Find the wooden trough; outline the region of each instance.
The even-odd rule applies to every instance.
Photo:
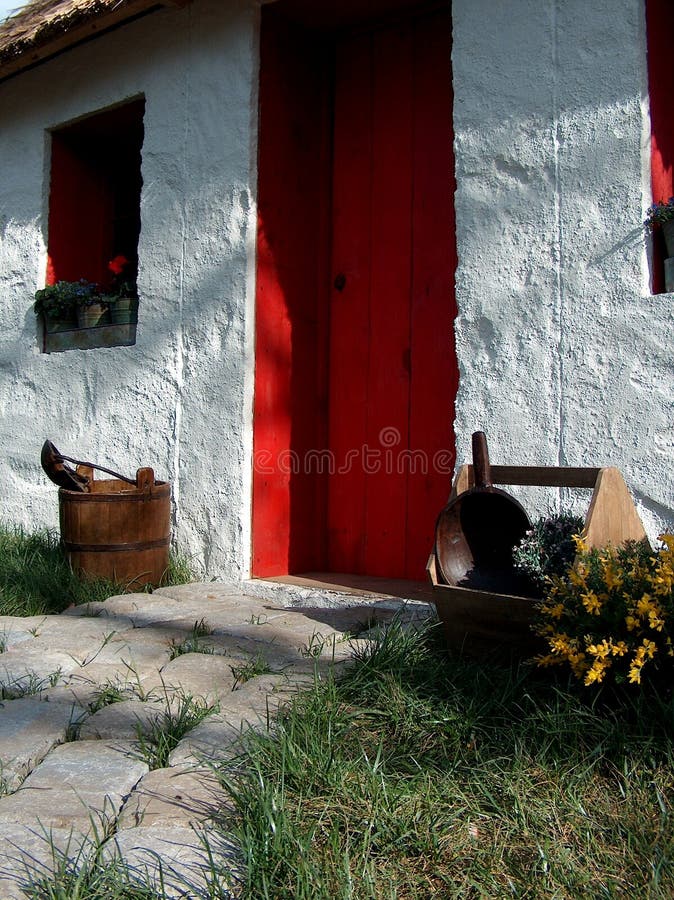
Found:
[[[541,641],[530,631],[537,599],[472,589],[441,583],[435,552],[429,558],[427,570],[433,588],[434,600],[448,647],[475,656],[490,653],[528,657],[543,649]],[[508,485],[580,488],[592,489],[593,493],[585,520],[583,536],[589,547],[600,548],[610,544],[618,546],[629,540],[644,541],[647,536],[628,489],[619,470],[613,467],[594,468],[517,466],[492,466],[490,471],[493,484]],[[456,476],[449,501],[474,486],[473,465],[463,465]]]

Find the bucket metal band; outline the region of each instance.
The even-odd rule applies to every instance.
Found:
[[[163,487],[165,483],[158,483],[146,491],[139,491],[125,490],[114,493],[95,492],[91,493],[80,493],[73,491],[67,491],[61,487],[58,496],[69,504],[74,502],[95,503],[105,503],[136,502],[159,501],[170,498],[170,490],[157,490]]]
[[[137,551],[163,548],[169,546],[170,542],[170,536],[152,541],[135,542],[108,544],[81,544],[68,541],[63,541],[64,548],[70,552],[107,552],[130,551]]]

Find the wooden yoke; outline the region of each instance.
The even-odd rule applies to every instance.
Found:
[[[593,468],[518,466],[501,466],[491,465],[491,477],[494,484],[530,486],[585,488],[594,490],[586,516],[582,535],[589,547],[618,546],[629,540],[640,541],[647,540],[647,535],[620,470],[614,467]],[[456,477],[450,496],[450,500],[474,485],[473,465],[467,464],[461,467]]]

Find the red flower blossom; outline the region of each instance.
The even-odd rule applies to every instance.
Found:
[[[108,264],[108,269],[115,275],[120,275],[123,271],[125,267],[129,264],[129,260],[125,256],[121,255],[116,255]]]

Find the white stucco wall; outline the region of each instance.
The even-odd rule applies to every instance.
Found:
[[[162,9],[0,85],[0,409],[0,516],[14,523],[55,526],[58,521],[57,490],[39,469],[39,450],[49,436],[64,453],[96,461],[132,475],[140,465],[153,465],[158,477],[171,480],[176,498],[174,532],[181,549],[194,556],[208,574],[247,575],[249,564],[253,308],[254,206],[256,154],[257,6],[248,0],[196,0],[181,10]],[[31,297],[44,284],[49,161],[46,129],[141,94],[146,98],[143,148],[139,288],[141,304],[135,347],[40,354]]]
[[[470,458],[470,433],[480,427],[488,433],[494,463],[561,465],[616,465],[623,471],[651,537],[674,521],[674,297],[649,295],[647,248],[642,223],[650,198],[650,155],[643,0],[514,0],[505,4],[485,0],[454,0],[453,64],[458,263],[456,332],[460,371],[456,424],[458,460]],[[586,504],[588,498],[571,491],[561,502]],[[538,496],[542,513],[552,497]]]

